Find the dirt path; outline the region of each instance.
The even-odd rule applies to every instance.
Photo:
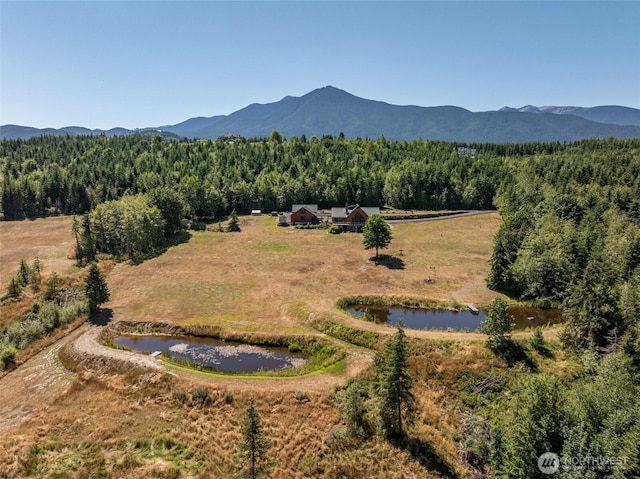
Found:
[[[87,325],[85,332],[73,342],[73,347],[82,355],[86,355],[99,356],[121,361],[125,361],[133,363],[138,366],[148,368],[160,370],[167,370],[160,360],[149,355],[140,354],[128,351],[111,348],[100,344],[98,338],[103,326],[91,325]]]
[[[20,423],[29,416],[45,407],[68,388],[76,378],[76,374],[69,371],[58,361],[58,353],[62,347],[86,331],[86,326],[82,326],[71,334],[66,336],[35,356],[7,375],[0,380],[0,433],[4,433]]]
[[[236,390],[270,390],[312,392],[327,392],[343,384],[347,378],[356,376],[372,364],[374,353],[368,350],[343,343],[348,355],[344,369],[340,373],[324,372],[313,373],[302,377],[260,377],[234,376],[201,372],[168,365],[160,360],[147,355],[111,348],[100,344],[98,338],[103,326],[85,324],[69,335],[63,338],[32,358],[0,380],[0,434],[7,432],[35,413],[45,408],[59,396],[65,392],[77,378],[76,374],[67,370],[59,361],[58,354],[61,348],[70,343],[83,357],[88,355],[104,357],[119,361],[126,361],[142,367],[165,371],[184,379]],[[420,338],[464,340],[483,340],[486,336],[476,333],[462,333],[438,331],[425,331],[407,330],[407,336]],[[392,334],[391,329],[360,322],[348,317],[345,322],[354,326]]]
[[[404,219],[390,220],[386,220],[386,222],[391,224],[400,223],[423,222],[428,221],[435,221],[440,220],[453,219],[468,216],[472,216],[476,215],[485,214],[496,213],[498,210],[473,210],[462,213],[455,213],[448,215],[437,216],[424,218]]]

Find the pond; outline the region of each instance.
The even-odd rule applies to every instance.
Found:
[[[486,317],[486,312],[481,310],[476,314],[468,310],[459,311],[430,309],[408,308],[397,306],[392,307],[380,305],[357,305],[349,307],[346,311],[361,318],[367,312],[368,319],[375,322],[395,326],[402,319],[404,326],[411,329],[421,329],[465,331],[475,332]],[[506,310],[514,317],[515,329],[522,329],[562,323],[562,312],[558,309],[543,309],[524,306],[511,306]]]
[[[136,352],[145,353],[161,352],[168,356],[186,360],[190,363],[223,372],[242,373],[252,373],[260,371],[277,370],[302,366],[308,362],[308,357],[301,353],[290,353],[287,348],[259,346],[220,340],[211,338],[188,336],[136,335],[121,335],[113,339],[114,345],[126,347]]]

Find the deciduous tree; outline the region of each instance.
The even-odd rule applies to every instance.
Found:
[[[486,319],[480,325],[478,331],[489,336],[488,343],[491,349],[495,351],[503,349],[510,340],[510,334],[514,327],[513,317],[507,311],[508,303],[502,298],[496,298],[490,305]]]
[[[365,223],[363,231],[363,242],[365,249],[370,249],[375,248],[376,252],[376,258],[378,258],[378,252],[379,248],[386,248],[390,243],[392,239],[392,233],[390,228],[381,215],[375,214],[370,216]]]
[[[172,189],[165,187],[159,187],[152,190],[147,194],[150,200],[151,204],[155,205],[159,210],[165,223],[164,232],[164,236],[169,236],[183,229],[182,222],[186,214],[187,208],[187,204],[183,196],[178,192]]]

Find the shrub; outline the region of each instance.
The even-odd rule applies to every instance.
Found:
[[[227,404],[231,404],[233,401],[233,395],[230,391],[226,391],[223,396],[224,403]]]
[[[181,404],[183,404],[187,402],[188,401],[188,397],[187,393],[183,390],[177,390],[173,392],[173,399],[177,402]]]
[[[329,234],[339,234],[343,231],[342,230],[339,226],[335,225],[331,225],[327,230]]]
[[[309,397],[307,393],[303,391],[295,391],[293,394],[295,399],[300,402],[307,402],[309,401]]]
[[[60,325],[60,315],[58,307],[52,303],[46,303],[40,310],[38,316],[45,329],[48,331],[51,331],[56,328]]]
[[[189,227],[190,230],[197,231],[205,231],[206,229],[206,223],[197,221],[192,221]]]
[[[17,354],[17,349],[12,346],[8,346],[0,352],[0,358],[5,368],[14,362]]]
[[[211,403],[211,397],[208,388],[204,387],[198,387],[191,391],[192,402],[196,405],[205,406]]]

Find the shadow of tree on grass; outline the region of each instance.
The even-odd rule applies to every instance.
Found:
[[[187,242],[191,239],[192,235],[189,231],[181,231],[168,238],[166,238],[162,245],[155,249],[151,252],[143,255],[140,255],[130,259],[130,263],[133,265],[141,265],[144,261],[159,257],[163,254],[170,248]]]
[[[377,265],[381,265],[386,267],[389,269],[398,270],[405,269],[405,263],[401,258],[389,255],[378,255],[378,257],[374,256],[368,259],[373,262]]]
[[[110,308],[102,308],[100,312],[92,316],[88,320],[89,324],[96,326],[105,326],[109,324],[113,318],[113,310]]]
[[[511,339],[507,339],[498,345],[494,344],[494,345],[489,344],[489,349],[497,356],[505,360],[510,368],[518,364],[523,364],[533,372],[537,371],[537,366],[531,357],[527,354],[527,350],[519,343]]]
[[[431,443],[424,440],[406,436],[394,442],[396,446],[407,451],[413,459],[426,469],[438,472],[442,477],[457,478],[458,476],[451,466],[437,453]]]

